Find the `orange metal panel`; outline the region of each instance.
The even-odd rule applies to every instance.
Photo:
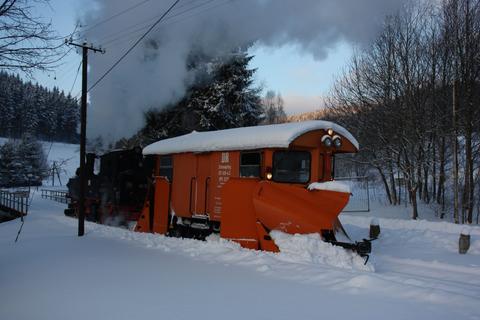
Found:
[[[271,230],[276,229],[292,234],[297,233],[310,233],[319,232],[322,230],[332,230],[335,219],[348,202],[349,194],[339,192],[319,190],[309,191],[303,187],[298,185],[275,183],[266,181],[261,181],[254,191],[253,198],[253,202],[256,216],[261,223],[267,228]]]
[[[221,190],[224,184],[228,181],[230,177],[238,177],[239,173],[239,151],[225,151],[225,152],[193,153],[186,153],[173,155],[174,166],[171,203],[176,215],[182,217],[190,217],[192,213],[201,215],[208,213],[211,220],[220,221],[222,210],[222,203]]]
[[[291,143],[291,147],[319,148],[323,151],[327,151],[321,142],[321,138],[328,133],[324,130],[315,130],[306,133],[298,137]],[[357,152],[357,150],[353,144],[346,138],[338,133],[334,133],[334,135],[339,135],[342,139],[342,147],[338,149],[331,147],[329,151],[345,153],[348,152]]]
[[[155,176],[154,193],[154,199],[153,204],[148,200],[146,200],[143,208],[135,227],[135,231],[140,232],[151,232],[163,234],[166,234],[168,230],[168,220],[170,196],[170,184],[166,178]],[[153,214],[153,218],[149,216],[152,210]],[[149,206],[153,205],[153,211]],[[152,220],[153,225],[149,225]]]
[[[170,184],[165,177],[155,177],[155,192],[153,225],[152,229],[154,233],[166,234],[168,230],[168,216],[169,212],[170,192]]]
[[[200,215],[204,215],[208,214],[208,197],[209,189],[211,189],[211,153],[205,153],[201,154],[196,154],[196,167],[195,192],[193,196],[194,199],[192,207],[193,211],[193,214]]]
[[[252,193],[256,189],[259,179],[230,178],[228,182],[223,186],[222,191],[223,210],[221,218],[221,228],[220,233],[221,237],[235,241],[239,243],[244,247],[254,249],[258,249],[258,238],[255,213],[252,201]]]
[[[186,153],[180,154],[173,155],[173,180],[171,192],[171,202],[172,208],[177,216],[184,217],[191,217],[190,208],[190,198],[189,200],[191,185],[193,189],[192,194],[195,192],[195,184],[193,179],[196,175],[196,156],[192,153]]]
[[[220,221],[223,209],[224,200],[222,194],[222,190],[225,184],[233,177],[239,177],[239,161],[240,151],[227,151],[225,152],[213,152],[210,158],[212,166],[211,169],[211,188],[209,191],[208,207],[209,206],[210,219],[216,221]]]

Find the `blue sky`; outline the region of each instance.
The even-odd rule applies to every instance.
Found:
[[[285,101],[285,108],[288,114],[292,114],[315,110],[322,106],[322,96],[327,95],[336,75],[340,73],[350,57],[352,51],[350,46],[345,43],[340,43],[329,51],[327,58],[321,61],[315,60],[312,55],[302,52],[293,45],[273,48],[259,47],[253,48],[251,52],[255,56],[251,63],[252,67],[257,69],[256,78],[256,84],[261,86],[266,90],[273,90],[281,93]],[[42,7],[38,9],[38,14],[52,21],[53,26],[62,36],[74,30],[77,19],[82,13],[90,0],[51,0],[50,7]],[[75,96],[80,90],[81,81],[80,76],[74,81],[81,57],[73,51],[65,60],[63,65],[54,72],[48,73],[37,73],[34,80],[48,87],[57,86]]]
[[[286,103],[286,108],[288,113],[297,113],[309,111],[322,107],[322,97],[327,95],[336,76],[342,71],[343,67],[349,60],[352,50],[348,44],[344,43],[339,43],[336,47],[331,50],[325,60],[319,61],[315,60],[311,54],[302,52],[295,46],[285,46],[278,48],[269,48],[263,47],[255,48],[251,51],[255,56],[251,63],[253,67],[257,68],[256,80],[258,84],[264,85],[266,89],[280,92]]]

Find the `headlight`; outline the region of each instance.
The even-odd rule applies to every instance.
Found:
[[[267,180],[272,180],[273,176],[272,172],[272,168],[271,167],[267,167],[265,171],[265,176]]]
[[[333,129],[329,128],[327,131],[328,135],[332,136],[334,133]]]
[[[340,136],[336,135],[333,138],[333,144],[336,148],[340,148],[342,145],[342,140]]]
[[[327,147],[331,147],[333,142],[332,143],[332,138],[328,135],[324,135],[321,140],[322,143]]]

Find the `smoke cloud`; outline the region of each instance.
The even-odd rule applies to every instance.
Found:
[[[191,52],[198,50],[210,56],[225,54],[236,48],[254,43],[270,47],[293,44],[320,60],[326,57],[328,50],[341,40],[361,45],[368,43],[376,34],[385,16],[398,10],[403,1],[395,0],[181,0],[172,12],[103,81],[90,92],[89,126],[88,131],[90,137],[101,135],[110,140],[130,136],[141,127],[143,120],[143,111],[154,106],[163,106],[182,97],[191,78],[187,66],[187,58]],[[89,82],[93,83],[122,55],[171,4],[173,0],[152,0],[148,1],[132,0],[96,0],[96,10],[87,14],[84,36],[88,41],[105,47],[107,54],[89,54]],[[140,4],[135,8],[113,19],[107,19],[136,4]]]

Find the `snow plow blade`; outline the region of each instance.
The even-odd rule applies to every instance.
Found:
[[[221,221],[221,237],[238,242],[245,248],[258,249],[277,252],[278,248],[268,234],[272,230],[277,230],[292,234],[320,233],[327,231],[333,232],[338,215],[347,203],[350,195],[349,193],[330,191],[309,191],[305,188],[297,185],[277,183],[252,179],[231,178],[224,186],[222,190],[223,207]],[[258,231],[264,229],[266,233]]]

